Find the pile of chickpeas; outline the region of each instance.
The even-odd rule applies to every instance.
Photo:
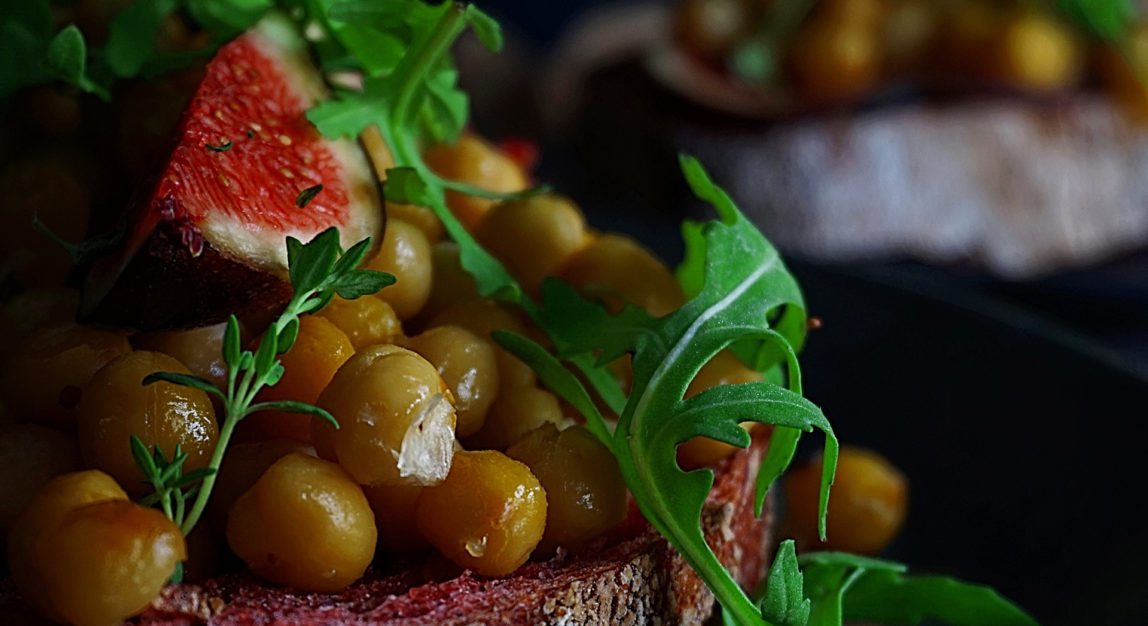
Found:
[[[816,104],[859,100],[889,83],[908,82],[943,90],[1001,87],[1033,92],[1053,92],[1084,86],[1097,77],[1106,91],[1141,114],[1148,110],[1148,25],[1140,24],[1127,33],[1125,42],[1105,43],[1091,40],[1052,9],[1051,4],[1006,0],[955,0],[922,2],[918,0],[808,0],[810,8],[796,28],[785,38],[775,60],[778,79],[803,102]],[[735,50],[758,33],[764,20],[771,18],[778,3],[759,0],[683,0],[675,13],[675,34],[678,41],[697,58],[721,68],[728,66]]]
[[[307,591],[335,592],[360,578],[372,562],[400,553],[433,548],[457,565],[491,577],[509,574],[528,560],[584,547],[618,526],[628,514],[627,492],[613,455],[581,425],[581,417],[539,382],[531,368],[491,341],[492,330],[507,329],[545,340],[519,310],[480,297],[440,222],[426,208],[389,204],[387,226],[379,250],[364,266],[394,274],[398,282],[374,295],[347,301],[337,297],[317,314],[302,317],[295,346],[281,357],[285,372],[278,384],[264,389],[255,401],[292,400],[319,405],[334,415],[340,427],[304,414],[259,412],[240,423],[223,460],[206,514],[188,538],[161,511],[131,502],[152,491],[132,458],[130,435],[170,455],[177,445],[188,455],[183,472],[207,466],[219,437],[222,407],[203,391],[162,382],[142,387],[142,378],[155,371],[190,373],[224,386],[227,374],[221,355],[224,325],[143,333],[77,324],[78,294],[67,287],[41,287],[12,296],[0,311],[7,329],[0,385],[4,419],[0,504],[11,575],[26,599],[46,614],[75,624],[111,624],[146,608],[182,561],[186,580],[209,578],[234,556],[268,581]],[[447,204],[479,241],[535,296],[544,277],[556,275],[613,310],[630,303],[662,316],[684,303],[681,288],[665,264],[628,236],[592,231],[574,202],[550,193],[504,202],[451,194]],[[442,176],[488,189],[516,192],[530,184],[522,167],[483,139],[467,134],[456,145],[432,147],[424,156]],[[762,379],[732,355],[723,353],[704,368],[687,392],[691,396],[711,386]],[[734,448],[700,438],[679,448],[682,463],[691,467],[713,464]],[[369,133],[364,142],[383,176],[388,156],[378,137]],[[629,362],[621,359],[610,367],[627,386]],[[244,341],[253,346],[261,329],[248,322]]]

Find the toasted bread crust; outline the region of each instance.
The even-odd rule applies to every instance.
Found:
[[[170,585],[137,622],[152,625],[335,625],[380,624],[410,626],[478,624],[549,624],[566,626],[608,624],[702,624],[713,614],[714,597],[681,556],[634,511],[620,532],[576,554],[560,554],[546,561],[530,563],[507,577],[491,579],[464,572],[437,558],[391,573],[372,572],[340,594],[310,594],[275,588],[246,574],[225,575],[201,585]],[[753,515],[754,481],[766,444],[760,435],[749,450],[738,452],[718,468],[716,483],[703,511],[703,526],[708,543],[742,586],[754,586],[764,570],[773,516],[769,501],[760,519]],[[19,606],[17,597],[0,595],[0,612]]]

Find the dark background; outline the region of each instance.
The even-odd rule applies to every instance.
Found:
[[[790,257],[790,265],[804,287],[810,312],[825,322],[811,337],[803,356],[807,396],[822,406],[843,442],[870,447],[886,455],[911,478],[911,508],[906,528],[885,555],[909,563],[914,571],[950,574],[994,586],[1048,624],[1148,624],[1148,576],[1148,521],[1138,500],[1144,492],[1143,451],[1148,431],[1148,255],[1134,252],[1096,266],[1065,271],[1031,281],[1006,281],[970,267],[936,267],[905,259],[843,265],[821,264]],[[667,204],[666,198],[688,198],[684,186],[674,178],[673,136],[662,146],[640,146],[590,132],[572,140],[543,141],[539,176],[577,199],[596,228],[629,231],[671,261],[681,255],[676,223],[696,208],[686,201]],[[543,60],[566,26],[594,1],[557,3],[489,0],[481,4],[502,21],[521,57]],[[475,125],[487,132],[543,137],[521,99],[516,106],[476,107]],[[610,114],[611,100],[594,93],[596,114]],[[605,186],[586,173],[591,170],[613,174]],[[810,436],[804,449],[811,453],[820,443]],[[640,92],[650,86],[626,83],[625,89]],[[657,180],[657,190],[642,185]]]

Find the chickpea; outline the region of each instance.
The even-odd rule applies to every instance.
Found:
[[[760,373],[744,365],[735,354],[727,350],[720,352],[704,365],[687,388],[683,398],[689,398],[717,385],[738,384],[762,381],[763,377]],[[679,446],[677,456],[680,465],[687,469],[713,465],[740,449],[729,444],[705,437],[697,437]],[[740,426],[748,432],[757,426],[756,422],[745,422]]]
[[[232,550],[257,574],[269,580],[305,591],[334,592],[341,590],[362,576],[374,554],[376,543],[376,528],[370,507],[361,489],[341,467],[334,463],[292,452],[276,461],[232,507],[228,519],[227,538]]]
[[[281,458],[291,453],[300,453],[307,454],[313,451],[303,443],[292,439],[271,439],[231,444],[228,448],[221,464],[211,497],[208,502],[208,514],[215,527],[222,531],[226,526],[228,511],[241,495],[251,488],[269,467]]]
[[[965,79],[984,79],[991,75],[995,60],[994,41],[1001,29],[1002,18],[999,8],[983,0],[973,0],[957,3],[948,9],[941,18],[938,35],[938,54],[940,63],[951,72]]]
[[[882,26],[882,36],[887,74],[894,76],[909,74],[920,68],[928,57],[930,49],[934,44],[940,21],[940,10],[932,3],[923,3],[916,0],[897,0],[890,6],[888,16]]]
[[[314,405],[337,371],[354,353],[354,347],[345,333],[329,320],[323,317],[306,315],[299,318],[299,332],[293,347],[286,353],[279,357],[284,367],[284,375],[276,385],[263,388],[257,396],[258,401],[263,402],[291,400]],[[304,442],[310,442],[310,415],[277,411],[262,411],[254,414],[251,418],[261,431],[271,438],[285,437]]]
[[[409,223],[396,219],[390,219],[387,224],[383,240],[378,253],[365,265],[369,269],[386,272],[396,276],[396,282],[374,295],[391,306],[400,319],[406,320],[418,313],[428,299],[431,285],[431,246],[423,232]]]
[[[80,455],[75,438],[53,429],[34,424],[20,424],[0,428],[0,536],[6,536],[12,522],[43,486],[51,479],[65,473],[79,470],[81,466]]]
[[[385,181],[387,177],[387,170],[396,166],[393,154],[377,126],[371,125],[364,129],[360,136],[360,140],[369,157],[377,178],[381,181]]]
[[[560,431],[551,423],[533,431],[506,450],[507,456],[526,464],[545,490],[548,502],[546,528],[537,550],[542,554],[550,554],[559,546],[569,549],[577,549],[620,524],[627,517],[627,491],[614,455],[584,427],[576,426]]]
[[[675,277],[660,260],[634,240],[623,235],[610,233],[599,236],[590,244],[569,258],[558,275],[587,296],[602,298],[611,310],[618,311],[627,303],[642,307],[655,316],[661,317],[679,308],[684,302],[684,295]]]
[[[55,610],[45,582],[44,559],[40,551],[40,539],[60,525],[69,511],[90,504],[108,501],[127,501],[127,495],[113,478],[98,470],[90,470],[61,475],[51,480],[43,486],[13,522],[8,538],[8,562],[13,581],[26,600],[43,614],[59,622],[64,618]]]
[[[429,242],[433,245],[443,241],[445,234],[445,228],[443,224],[430,208],[415,205],[387,202],[385,206],[388,219],[397,219],[413,225],[423,232]]]
[[[107,501],[76,508],[69,512],[55,530],[45,534],[38,544],[43,564],[46,589],[53,606],[64,619],[78,626],[108,626],[116,624],[144,610],[158,594],[174,571],[178,563],[187,557],[185,541],[178,527],[160,512],[128,501]]]
[[[155,372],[164,371],[187,374],[188,370],[172,357],[155,352],[137,351],[116,358],[100,370],[85,387],[77,412],[81,451],[88,466],[103,470],[118,480],[131,494],[141,495],[151,489],[144,482],[145,478],[134,461],[130,443],[131,434],[139,437],[149,449],[158,446],[170,460],[178,444],[189,457],[182,467],[189,471],[207,466],[218,438],[214,409],[207,394],[200,390],[165,382],[142,385],[143,378]]]
[[[393,308],[383,300],[373,297],[360,297],[349,301],[337,296],[317,314],[329,320],[345,334],[356,351],[377,344],[394,342],[396,338],[401,337],[403,332],[402,326]]]
[[[6,360],[22,339],[35,330],[51,324],[74,322],[79,304],[79,293],[74,289],[63,287],[48,287],[28,290],[12,297],[0,310],[0,327],[5,328],[6,332],[0,335],[0,360]]]
[[[510,311],[491,301],[479,298],[453,305],[434,317],[429,323],[430,327],[453,325],[461,326],[470,330],[480,337],[490,338],[494,330],[507,330],[522,334],[527,334],[527,327],[520,318]],[[500,346],[496,348],[501,388],[505,389],[522,386],[533,386],[536,382],[536,376],[531,367]]]
[[[456,436],[465,437],[478,431],[482,426],[488,411],[498,394],[500,384],[495,348],[491,341],[480,337],[467,329],[457,326],[439,326],[406,341],[406,346],[423,356],[435,367],[452,394],[457,415]]]
[[[9,360],[0,378],[0,387],[6,404],[18,415],[38,421],[60,425],[71,425],[75,419],[75,408],[80,399],[80,392],[96,372],[114,358],[130,351],[130,346],[125,333],[65,323],[48,326],[34,331],[24,339]]]
[[[488,251],[500,259],[527,290],[537,292],[544,277],[553,276],[568,258],[589,243],[591,237],[587,231],[584,217],[579,209],[567,198],[551,194],[542,194],[502,203],[492,208],[475,229],[475,237]]]
[[[792,42],[789,55],[791,74],[795,88],[803,98],[816,102],[829,102],[849,100],[861,96],[874,87],[879,79],[882,61],[875,29],[863,23],[821,18],[816,18],[803,25]]]
[[[746,0],[686,0],[678,6],[674,16],[674,34],[686,49],[704,59],[714,62],[720,62],[738,42],[750,35],[757,22],[753,3]]]
[[[872,451],[844,445],[840,450],[835,481],[830,492],[827,522],[827,543],[819,544],[817,532],[817,518],[821,465],[820,461],[796,467],[787,473],[784,485],[790,527],[800,541],[809,546],[867,554],[877,553],[895,537],[905,519],[908,500],[908,484],[904,475],[882,456]]]
[[[446,179],[464,183],[490,191],[505,192],[521,191],[527,188],[528,182],[525,174],[517,164],[484,140],[472,134],[464,134],[454,146],[442,145],[434,146],[424,154],[424,160],[433,171]],[[448,207],[467,229],[472,230],[496,201],[449,190],[445,193]]]
[[[415,515],[417,501],[425,488],[417,485],[375,485],[362,488],[374,514],[378,537],[379,548],[394,552],[418,550],[430,546],[419,531]]]
[[[227,323],[185,330],[171,331],[158,331],[138,335],[132,338],[132,343],[137,349],[148,350],[165,354],[174,358],[184,365],[192,374],[210,381],[222,389],[226,389],[227,381],[227,368],[222,355],[222,346]]]
[[[547,502],[546,492],[527,466],[496,451],[462,451],[457,454],[449,475],[442,484],[425,488],[417,503],[416,518],[421,533],[452,562],[486,576],[502,576],[512,572],[524,563],[542,538],[546,522]]]
[[[432,274],[431,289],[428,299],[419,316],[432,318],[457,303],[479,298],[476,281],[461,265],[459,247],[455,242],[443,241],[432,246]]]
[[[1067,89],[1079,83],[1083,68],[1084,50],[1071,28],[1043,12],[1029,10],[1013,15],[1003,26],[998,45],[996,76],[1002,81],[1025,88],[1045,91]]]
[[[341,426],[338,430],[321,418],[312,418],[312,432],[320,455],[334,454],[341,465],[361,484],[435,484],[444,479],[451,465],[456,417],[449,391],[433,365],[414,352],[392,345],[379,345],[355,354],[336,374],[318,400],[318,405],[330,412]]]
[[[547,424],[560,425],[566,420],[557,396],[550,392],[536,387],[515,387],[508,389],[503,389],[489,411],[484,426],[474,437],[473,445],[477,447],[503,450],[520,439],[529,432]]]

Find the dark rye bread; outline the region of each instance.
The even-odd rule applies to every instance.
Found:
[[[633,509],[629,519],[617,533],[576,554],[560,554],[545,562],[529,563],[508,577],[492,579],[465,572],[437,557],[388,572],[373,571],[340,594],[299,593],[275,587],[246,574],[226,574],[200,585],[171,585],[136,622],[149,625],[209,624],[214,626],[383,624],[407,626],[469,624],[549,624],[560,625],[621,624],[702,624],[714,613],[714,597],[676,551]],[[758,435],[750,449],[738,452],[718,467],[715,484],[703,512],[703,525],[708,542],[744,588],[757,584],[767,564],[774,514],[769,500],[760,519],[753,515],[754,479],[765,452],[766,436]],[[0,613],[8,624],[39,622],[9,587],[0,590]]]

